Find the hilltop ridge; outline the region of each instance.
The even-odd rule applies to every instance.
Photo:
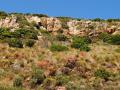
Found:
[[[120,19],[110,19],[104,20],[99,18],[93,19],[89,19],[91,20],[87,19],[86,20],[84,19],[76,19],[68,17],[48,17],[47,15],[41,14],[24,14],[14,13],[8,14],[4,12],[1,12],[1,14],[0,27],[4,27],[8,28],[15,29],[23,27],[29,28],[33,28],[45,30],[51,32],[56,32],[60,30],[62,30],[67,34],[74,35],[78,35],[93,34],[93,32],[96,33],[105,32],[103,31],[107,32],[114,33],[115,31],[120,29],[119,24],[120,26]]]

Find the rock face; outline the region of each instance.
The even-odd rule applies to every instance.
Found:
[[[17,18],[14,16],[10,16],[12,17],[6,17],[5,19],[1,19],[0,22],[0,27],[13,28],[18,28],[19,26],[18,22],[17,24],[16,21],[17,23]]]
[[[67,23],[68,28],[66,30],[63,26],[62,23],[65,23],[63,22],[58,18],[50,17],[41,17],[29,15],[26,15],[24,16],[29,23],[33,23],[33,21],[35,25],[36,23],[35,27],[36,25],[37,29],[40,29],[45,30],[51,32],[58,32],[56,31],[61,30],[65,33],[63,34],[72,35],[84,36],[85,35],[96,36],[100,33],[102,32],[106,32],[111,34],[117,31],[119,32],[120,30],[120,22],[115,22],[110,24],[110,23],[103,21],[104,22],[99,22],[88,20],[81,20],[79,21],[75,19],[73,20],[74,19],[70,19]],[[0,20],[0,27],[12,28],[10,29],[14,31],[17,28],[19,28],[19,23],[17,23],[17,17],[13,14],[14,15],[10,15],[10,16]]]
[[[74,20],[71,21],[67,23],[67,24],[69,28],[69,34],[74,35],[79,35],[80,31],[77,27],[78,25],[78,21]]]
[[[41,20],[38,16],[25,16],[25,17],[29,23],[34,22],[36,22],[36,24],[42,21]]]
[[[52,32],[60,30],[62,27],[60,20],[56,18],[50,17],[43,17],[39,18],[38,16],[26,16],[26,18],[28,21],[28,22],[32,23],[30,22],[35,22],[36,24],[40,26],[41,29],[46,30],[50,32]]]
[[[56,18],[50,17],[52,18],[41,18],[41,23],[46,29],[46,30],[51,32],[54,31],[52,32],[60,30],[62,27],[60,20],[59,20]]]

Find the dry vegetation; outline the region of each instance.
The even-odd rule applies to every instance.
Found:
[[[97,38],[86,36],[82,37],[76,36],[71,36],[63,35],[65,34],[58,32],[55,36],[53,33],[37,29],[35,31],[31,25],[32,29],[28,28],[26,29],[22,23],[22,29],[20,29],[14,32],[9,32],[9,30],[1,28],[0,31],[0,90],[119,90],[120,88],[120,35],[113,35],[105,33],[101,33]],[[100,21],[100,19],[96,19],[93,21]],[[109,22],[111,22],[110,19]],[[38,34],[41,33],[40,35]]]

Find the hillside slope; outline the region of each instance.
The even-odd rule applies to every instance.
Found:
[[[39,14],[28,14],[10,13],[0,12],[0,90],[119,90],[120,88],[120,19],[113,19],[103,20],[98,18],[90,20],[72,18],[68,17],[48,17],[47,15]]]

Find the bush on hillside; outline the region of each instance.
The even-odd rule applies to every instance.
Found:
[[[89,49],[88,45],[90,43],[92,42],[87,38],[81,37],[73,37],[73,40],[71,46],[73,48],[80,49],[82,51],[90,51],[90,47]]]
[[[120,45],[120,35],[112,35],[105,33],[101,33],[99,36],[99,38],[103,40],[105,42],[115,45]]]
[[[3,11],[0,11],[0,19],[4,19],[9,15]]]
[[[23,28],[25,26],[29,26],[30,24],[25,17],[24,14],[16,14],[17,19],[17,23],[19,23],[19,26]]]
[[[35,42],[34,40],[26,40],[25,45],[29,47],[34,47],[32,46],[36,43]]]
[[[110,42],[111,36],[110,34],[106,33],[101,33],[99,36],[99,38],[103,40],[103,42]]]
[[[45,90],[54,90],[56,85],[56,80],[52,78],[46,78],[43,83],[43,86]]]
[[[99,77],[103,79],[108,80],[109,77],[111,76],[109,72],[108,72],[104,69],[99,69],[93,74],[97,77]]]
[[[26,29],[22,28],[24,29],[15,30],[12,34],[13,37],[18,38],[29,39],[33,39],[37,40],[38,39],[37,35],[38,35],[37,31],[30,30]]]
[[[65,46],[60,45],[56,44],[52,44],[50,48],[51,51],[65,51],[69,49]]]
[[[57,40],[60,41],[66,41],[68,39],[65,35],[61,34],[58,34],[56,37]]]
[[[39,69],[34,69],[33,72],[32,77],[30,83],[30,84],[32,88],[36,86],[36,85],[40,85],[44,80],[45,78],[43,70]]]
[[[33,16],[44,17],[49,17],[47,15],[43,14],[32,14]]]
[[[67,84],[70,80],[69,76],[65,75],[64,75],[60,74],[62,75],[57,75],[55,78],[57,82],[55,83],[59,86],[61,86]]]
[[[22,85],[22,78],[20,77],[16,77],[13,82],[13,86],[16,87],[21,87]]]
[[[12,47],[23,48],[23,44],[21,40],[16,38],[11,38],[8,42],[9,46]]]
[[[94,18],[96,19],[92,19],[92,21],[98,22],[105,21],[103,19],[99,18]]]
[[[110,19],[112,18],[108,19],[105,21],[110,22],[119,22],[120,21],[119,17],[118,19]]]
[[[113,35],[112,34],[110,43],[116,45],[120,45],[120,35]]]
[[[67,22],[68,22],[73,18],[69,17],[56,17],[62,22],[62,26],[64,29],[68,29],[69,28],[67,24]]]
[[[0,39],[10,38],[11,36],[11,32],[6,28],[0,28]]]

